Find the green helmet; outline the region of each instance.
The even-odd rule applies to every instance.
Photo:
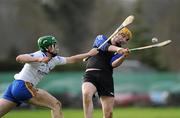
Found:
[[[56,44],[57,42],[56,38],[53,36],[43,36],[39,38],[38,41],[38,46],[41,51],[47,51],[47,48],[52,45]]]

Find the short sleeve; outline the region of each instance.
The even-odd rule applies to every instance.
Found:
[[[107,37],[103,35],[98,35],[95,40],[93,44],[93,48],[97,48],[101,46],[107,39]],[[111,45],[107,42],[107,43],[104,44],[100,49],[100,50],[105,51],[107,51],[109,46]]]
[[[27,54],[30,55],[32,57],[46,57],[45,53],[41,52],[42,51],[38,51],[36,52]]]
[[[56,56],[52,59],[50,60],[56,65],[63,65],[67,63],[66,58],[61,56]]]
[[[116,54],[112,56],[110,63],[111,64],[117,59],[121,57],[123,54]]]

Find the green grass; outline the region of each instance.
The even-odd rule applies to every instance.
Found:
[[[180,118],[180,108],[118,108],[118,109],[116,108],[113,113],[113,118]],[[16,110],[12,111],[3,117],[4,118],[51,118],[49,110]],[[82,109],[65,109],[63,110],[64,116],[66,118],[83,118],[83,113]],[[95,116],[92,118],[102,118],[102,113],[100,109],[96,109],[93,115]]]

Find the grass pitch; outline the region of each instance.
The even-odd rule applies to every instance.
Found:
[[[180,118],[180,108],[138,108],[135,107],[131,108],[118,108],[114,109],[113,116],[113,118]],[[13,111],[12,111],[3,117],[4,118],[51,118],[50,111],[51,110],[15,110]],[[81,109],[63,109],[63,113],[65,118],[83,118],[83,110]],[[100,109],[95,109],[93,115],[94,117],[92,118],[102,118],[102,113]]]

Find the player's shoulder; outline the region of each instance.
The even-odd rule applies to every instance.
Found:
[[[65,59],[66,57],[59,55],[54,56],[52,59],[61,60],[61,59]]]
[[[46,57],[46,54],[43,52],[39,50],[40,51],[37,51],[29,54],[33,57]]]
[[[108,38],[106,36],[101,34],[102,35],[97,35],[96,40],[106,40]]]

